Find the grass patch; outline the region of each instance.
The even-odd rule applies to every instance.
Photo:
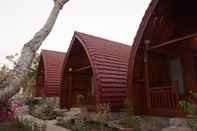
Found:
[[[45,127],[40,127],[36,124],[30,121],[26,120],[20,121],[19,119],[15,119],[13,120],[1,123],[0,124],[0,131],[45,131]]]
[[[73,121],[73,122],[61,124],[60,126],[64,127],[65,128],[69,129],[73,131],[119,131],[118,129],[112,128],[111,128],[106,125],[104,127],[100,125],[102,124],[95,122],[86,122],[82,124],[78,124]]]

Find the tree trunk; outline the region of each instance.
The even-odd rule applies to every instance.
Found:
[[[16,65],[6,81],[5,80],[6,86],[1,90],[0,91],[0,102],[4,102],[16,94],[20,89],[21,82],[24,80],[25,76],[29,70],[31,64],[36,52],[39,48],[48,35],[51,31],[55,23],[57,18],[60,11],[64,5],[64,4],[68,2],[70,0],[53,0],[54,2],[54,6],[46,22],[42,28],[36,33],[35,33],[34,37],[23,46],[20,56],[16,64]]]

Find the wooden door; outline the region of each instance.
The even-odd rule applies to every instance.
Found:
[[[72,84],[72,88],[71,93],[72,91],[71,95],[72,105],[75,105],[73,106],[77,105],[77,96],[79,95],[83,95],[85,99],[85,104],[87,104],[88,100],[88,94],[92,93],[91,92],[91,81],[90,76],[82,74],[75,74],[73,77]]]

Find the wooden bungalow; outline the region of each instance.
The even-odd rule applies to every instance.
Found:
[[[108,40],[94,36],[78,32],[75,32],[73,37],[65,59],[63,70],[64,76],[63,84],[61,92],[61,99],[60,97],[61,106],[69,108],[73,107],[77,105],[77,98],[80,94],[84,97],[85,101],[85,105],[91,110],[95,110],[96,104],[110,104],[112,111],[119,111],[122,107],[126,96],[127,86],[127,78],[128,66],[130,47],[126,45],[116,42]]]
[[[60,95],[60,89],[62,77],[62,72],[63,62],[65,57],[65,53],[61,52],[52,51],[48,50],[42,50],[41,53],[37,76],[35,90],[35,96],[48,97],[59,97]]]
[[[129,79],[129,99],[133,106],[134,110],[136,114],[158,115],[169,116],[176,116],[180,114],[177,108],[178,101],[182,99],[186,99],[191,101],[194,103],[197,101],[191,96],[191,92],[197,90],[197,12],[196,8],[197,2],[196,0],[183,1],[179,0],[152,0],[142,20],[142,22],[136,35],[130,56],[128,79]]]

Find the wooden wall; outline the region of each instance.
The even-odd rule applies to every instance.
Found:
[[[185,85],[188,93],[190,89],[191,90],[194,90],[196,87],[195,82],[196,84],[195,80],[195,76],[194,72],[195,74],[194,66],[194,62],[193,58],[192,49],[190,48],[186,50],[183,52],[182,58],[182,62],[184,70],[184,73]]]
[[[66,68],[64,69],[65,75],[68,77],[64,77],[64,88],[62,88],[63,93],[62,94],[61,98],[62,103],[65,103],[61,106],[65,107],[66,106],[70,108],[70,107],[77,106],[77,96],[79,95],[83,95],[85,98],[85,104],[93,104],[95,101],[95,96],[92,96],[91,91],[92,82],[91,84],[92,71],[91,68],[83,71],[75,72],[74,71],[82,67],[90,65],[90,63],[87,55],[81,44],[77,43],[80,41],[76,40],[76,43],[72,46],[73,49],[69,57],[67,65],[65,65]],[[73,69],[71,70],[73,71],[69,72],[69,68]]]

